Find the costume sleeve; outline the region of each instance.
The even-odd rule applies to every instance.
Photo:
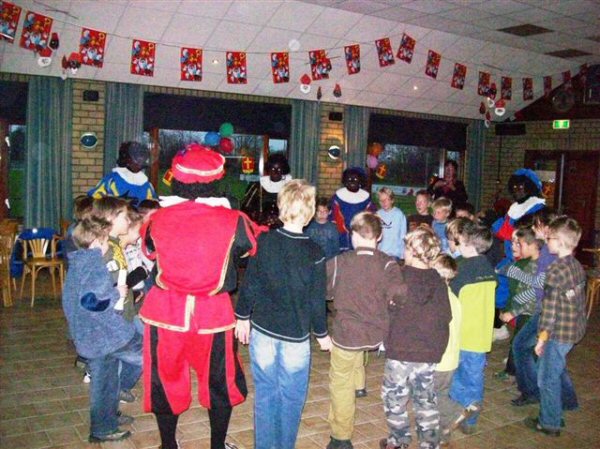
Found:
[[[326,300],[327,281],[325,256],[315,262],[314,270],[315,278],[310,290],[311,312],[311,320],[313,332],[318,338],[325,337],[328,333],[327,329],[326,306]]]
[[[113,184],[112,173],[110,173],[102,178],[95,187],[88,191],[87,195],[97,199],[107,196],[114,196],[118,196],[118,193],[115,195],[113,188]]]

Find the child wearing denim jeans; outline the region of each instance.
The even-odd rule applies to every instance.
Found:
[[[465,408],[463,414],[465,418],[460,424],[461,431],[466,434],[474,434],[479,413],[482,407],[484,388],[484,372],[486,361],[486,353],[491,350],[493,329],[496,280],[494,269],[483,254],[489,249],[492,243],[492,235],[489,229],[474,223],[466,223],[458,239],[458,249],[461,255],[457,260],[458,266],[458,274],[450,283],[450,287],[461,303],[462,312],[459,363],[453,377],[449,396]]]
[[[412,400],[420,449],[438,449],[440,441],[439,415],[434,385],[435,365],[439,363],[447,346],[451,316],[447,285],[430,263],[440,254],[439,240],[429,226],[422,226],[411,232],[405,237],[405,265],[399,269],[391,294],[388,310],[391,324],[385,341],[386,355],[382,393],[385,413],[390,435],[379,442],[380,449],[407,449],[411,443],[410,422],[407,409],[408,400]]]
[[[315,188],[303,180],[292,180],[278,192],[277,204],[283,227],[271,230],[259,236],[257,254],[249,261],[240,292],[235,314],[237,318],[235,335],[242,344],[250,344],[251,367],[255,388],[254,416],[255,422],[255,449],[294,449],[302,412],[307,395],[310,366],[310,340],[311,328],[323,350],[331,350],[331,340],[327,333],[326,312],[326,278],[325,257],[320,247],[301,231],[315,214]]]
[[[142,368],[142,339],[135,331],[133,324],[124,319],[114,308],[118,299],[126,293],[126,287],[114,287],[112,279],[103,261],[103,256],[108,250],[108,236],[111,224],[105,220],[91,217],[82,219],[73,230],[73,240],[79,249],[69,254],[70,268],[67,274],[62,297],[63,308],[78,354],[86,358],[91,372],[90,395],[90,429],[89,442],[96,443],[118,441],[129,437],[132,433],[119,429],[118,425],[132,424],[134,418],[118,413],[119,387],[128,390],[133,388],[140,376]]]
[[[586,274],[583,268],[573,255],[581,236],[581,228],[575,220],[564,215],[552,221],[549,226],[547,239],[549,251],[559,257],[549,266],[546,274],[541,314],[539,318],[537,343],[534,350],[538,357],[538,373],[537,380],[540,396],[540,412],[538,418],[527,418],[524,425],[549,436],[559,436],[561,426],[565,393],[575,398],[575,391],[566,366],[566,357],[575,344],[583,338],[586,329],[585,294]],[[571,386],[566,392],[565,385]]]

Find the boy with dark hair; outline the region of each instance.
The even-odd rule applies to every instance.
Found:
[[[365,374],[363,363],[364,351],[375,350],[382,344],[388,329],[388,296],[396,278],[391,274],[400,268],[394,259],[377,249],[377,243],[382,234],[381,218],[369,212],[361,212],[353,218],[351,225],[354,250],[345,252],[327,262],[328,285],[328,298],[332,300],[333,307],[331,363],[329,372],[331,401],[329,415],[329,420],[331,427],[331,439],[326,449],[349,449],[353,447],[351,441],[354,427],[356,388],[364,388]]]
[[[325,254],[326,259],[330,259],[340,253],[339,239],[339,235],[335,224],[329,221],[328,218],[330,211],[329,202],[327,198],[319,197],[316,202],[316,209],[315,216],[306,229],[305,232],[309,237],[319,245]]]
[[[455,218],[460,218],[462,217],[467,218],[472,221],[475,221],[476,217],[475,214],[475,210],[474,206],[470,203],[460,203],[454,206]]]
[[[115,287],[101,256],[108,251],[108,236],[111,224],[105,220],[92,217],[81,220],[76,226],[73,232],[73,239],[79,249],[69,254],[70,264],[64,287],[62,304],[78,354],[87,359],[88,368],[91,372],[90,395],[90,431],[89,442],[94,443],[117,441],[130,437],[131,432],[120,430],[118,426],[132,423],[134,418],[124,415],[118,413],[119,396],[119,387],[128,391],[133,388],[140,376],[142,367],[142,359],[141,355],[142,343],[131,322],[126,321],[114,308],[120,296],[126,295],[126,287]]]
[[[477,420],[483,404],[484,382],[484,372],[487,352],[491,350],[494,313],[494,298],[496,283],[494,269],[483,254],[489,249],[492,243],[491,230],[471,222],[464,225],[458,240],[458,249],[461,255],[458,261],[458,274],[450,283],[450,287],[461,303],[462,313],[459,364],[454,374],[449,396],[465,408],[463,415],[467,418],[459,424],[464,434],[475,433]]]
[[[568,396],[575,397],[575,391],[566,366],[566,357],[575,344],[583,338],[586,329],[585,294],[586,274],[583,268],[573,255],[581,236],[581,226],[574,220],[564,215],[550,222],[547,239],[550,252],[557,255],[556,261],[549,266],[546,275],[541,314],[538,327],[538,337],[534,352],[539,356],[537,381],[540,393],[540,412],[538,418],[529,418],[525,420],[525,425],[539,432],[552,436],[560,436],[565,386],[570,386]]]

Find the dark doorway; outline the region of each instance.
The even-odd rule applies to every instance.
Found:
[[[526,167],[549,174],[554,173],[554,180],[549,179],[543,183],[549,197],[548,204],[559,212],[568,215],[578,221],[582,229],[582,236],[576,252],[577,257],[582,263],[593,265],[593,257],[591,253],[583,252],[582,248],[595,248],[595,224],[599,161],[600,157],[600,151],[527,151],[525,158]]]

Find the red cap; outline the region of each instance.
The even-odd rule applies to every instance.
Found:
[[[222,178],[225,173],[224,167],[225,159],[222,155],[212,150],[208,147],[201,145],[197,143],[193,143],[177,153],[173,159],[171,168],[174,178],[181,182],[186,184],[197,183],[208,183]]]

